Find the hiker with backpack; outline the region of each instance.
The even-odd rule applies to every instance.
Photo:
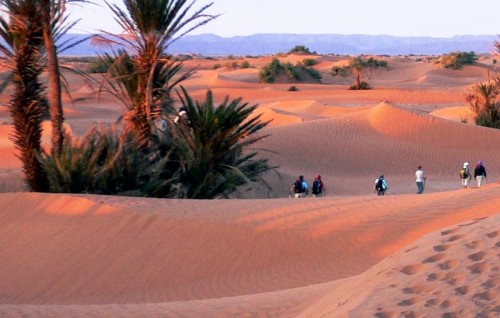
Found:
[[[297,198],[301,198],[305,197],[308,193],[308,185],[303,176],[301,175],[295,182],[290,190],[291,193],[294,193],[294,197]]]
[[[462,188],[465,189],[467,188],[469,183],[471,179],[471,176],[469,170],[469,163],[467,162],[466,161],[463,165],[462,169],[460,171],[460,176],[462,184]]]
[[[477,186],[479,187],[485,182],[486,178],[486,170],[484,166],[483,165],[482,161],[478,161],[478,163],[475,168],[474,172],[474,176],[477,182]]]
[[[377,193],[377,195],[382,196],[386,194],[387,188],[387,183],[385,179],[384,180],[384,175],[380,175],[379,178],[378,178],[375,180],[374,193]]]
[[[324,184],[321,179],[321,175],[317,175],[312,185],[312,193],[313,197],[318,197],[325,196],[326,193]]]

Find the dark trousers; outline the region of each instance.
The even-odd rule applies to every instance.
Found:
[[[424,189],[424,182],[416,182],[418,190],[417,194],[419,194],[423,193]]]

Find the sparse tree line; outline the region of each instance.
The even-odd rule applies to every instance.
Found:
[[[19,152],[27,187],[30,191],[90,193],[202,199],[236,196],[249,185],[260,185],[269,190],[262,177],[263,173],[275,168],[249,148],[264,137],[260,132],[268,123],[253,114],[257,106],[227,98],[218,106],[209,90],[204,101],[193,101],[181,83],[193,74],[194,70],[182,71],[182,61],[174,59],[166,53],[171,43],[181,36],[211,21],[218,16],[206,13],[213,3],[197,8],[193,7],[196,1],[176,0],[124,0],[125,9],[105,2],[124,31],[125,35],[117,35],[106,32],[95,37],[96,42],[116,48],[113,53],[100,56],[99,61],[106,71],[98,85],[99,94],[109,93],[118,98],[127,108],[119,125],[94,127],[79,139],[63,129],[64,116],[61,97],[64,80],[59,72],[58,55],[63,48],[58,41],[74,24],[69,22],[66,6],[74,2],[91,6],[86,0],[0,0],[0,4],[7,15],[0,16],[0,33],[6,44],[0,46],[3,57],[0,61],[10,72],[2,88],[10,83],[13,87],[9,108],[14,128],[11,138]],[[51,153],[45,152],[41,145],[42,122],[46,113],[50,114],[52,128]],[[49,74],[50,96],[40,78],[43,71]],[[185,114],[181,120],[173,122],[180,102]]]
[[[483,83],[479,83],[473,86],[466,94],[466,101],[469,105],[472,112],[474,121],[478,125],[493,128],[500,129],[500,75]],[[293,83],[303,80],[304,77],[300,75],[306,70],[312,77],[319,81],[322,78],[318,71],[313,68],[317,61],[308,57],[294,66],[290,62],[282,63],[275,57],[271,62],[263,67],[260,73],[260,78],[262,82],[274,83],[277,78],[284,78]],[[347,65],[341,66],[333,66],[329,75],[344,77],[351,75],[355,75],[355,82],[348,88],[351,90],[365,90],[371,88],[369,84],[363,80],[364,74],[367,70],[379,68],[388,68],[388,62],[371,57],[365,58],[362,55],[351,59]],[[452,52],[439,58],[435,62],[443,65],[444,68],[449,68],[455,70],[459,70],[465,65],[473,65],[478,58],[474,52]],[[309,49],[304,46],[296,46],[287,53],[290,54],[296,54],[309,55],[313,54]],[[500,53],[500,43],[498,40],[494,45],[498,53]],[[295,86],[290,86],[289,91],[296,91],[299,89]],[[492,63],[496,63],[495,59]]]

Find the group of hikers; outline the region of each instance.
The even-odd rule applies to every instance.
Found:
[[[293,184],[290,190],[289,196],[292,197],[292,192],[295,198],[302,198],[308,195],[309,190],[308,185],[303,176],[301,175]],[[479,160],[474,170],[474,178],[477,183],[477,188],[484,184],[487,175],[486,170],[481,160]],[[315,179],[311,190],[313,197],[326,196],[325,187],[320,175],[317,175]],[[380,175],[375,181],[373,192],[380,196],[386,195],[388,188],[387,181],[385,180],[384,175]],[[417,189],[417,194],[422,194],[425,187],[426,177],[422,169],[422,166],[419,165],[415,173]],[[469,163],[465,162],[460,170],[460,177],[463,189],[467,188],[472,178],[472,175],[469,170]]]
[[[301,175],[294,183],[291,188],[289,194],[290,198],[294,193],[294,198],[302,198],[308,195],[309,191],[308,185],[303,176]],[[314,180],[312,186],[311,192],[313,197],[320,197],[326,195],[326,190],[323,182],[320,175],[317,175]]]

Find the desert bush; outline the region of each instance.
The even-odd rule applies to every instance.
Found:
[[[215,70],[221,68],[221,64],[219,63],[217,63],[213,65],[212,69]]]
[[[492,64],[496,64],[497,62],[496,58],[495,60],[494,58],[492,61]]]
[[[246,69],[250,67],[250,63],[247,61],[242,61],[240,65],[240,66],[242,69]]]
[[[282,71],[283,67],[279,60],[277,58],[273,58],[271,62],[263,67],[260,72],[260,77],[261,81],[271,83],[273,83],[275,79],[281,71]]]
[[[352,84],[349,88],[349,90],[367,90],[371,88],[367,82],[363,81],[360,81],[362,82]]]
[[[446,68],[450,68],[456,70],[461,69],[463,65],[473,65],[478,58],[472,50],[471,52],[452,52],[438,59],[438,63],[442,64]]]
[[[308,77],[312,79],[317,81],[321,79],[321,76],[319,72],[313,68],[304,66],[301,62],[294,65],[289,62],[281,63],[278,59],[274,58],[271,62],[263,67],[260,72],[260,80],[264,82],[273,83],[278,77],[282,76],[289,81],[299,81],[303,80]]]
[[[315,54],[315,52],[311,52],[308,48],[303,45],[297,45],[288,52],[288,54],[297,54],[310,55]]]
[[[112,65],[116,59],[114,57],[110,57],[110,61],[105,61],[107,60],[101,58],[97,58],[92,61],[88,64],[87,71],[90,73],[99,73],[103,74],[108,72],[110,67],[110,65]]]
[[[321,75],[320,72],[315,69],[311,67],[307,67],[309,68],[305,68],[305,71],[313,78],[319,80],[321,79]]]
[[[307,67],[308,66],[313,66],[317,64],[317,61],[314,59],[308,58],[306,58],[302,60],[302,64]]]
[[[84,193],[113,194],[140,189],[143,182],[142,175],[147,169],[146,158],[133,138],[125,136],[120,140],[117,130],[113,127],[109,128],[99,126],[94,128],[81,138],[75,138],[66,132],[61,154],[45,154],[41,156],[41,162],[48,176],[50,192],[63,193]]]
[[[347,66],[343,66],[341,67],[337,66],[333,66],[331,70],[331,75],[335,77],[335,76],[339,76],[344,77],[348,75],[349,71],[349,67]]]
[[[294,85],[293,85],[289,87],[288,90],[289,91],[298,91],[299,89]]]
[[[500,101],[498,97],[500,92],[500,78],[497,77],[496,79],[474,85],[469,91],[466,97],[466,101],[468,102],[473,113],[474,119],[477,125],[493,128],[500,129]]]

